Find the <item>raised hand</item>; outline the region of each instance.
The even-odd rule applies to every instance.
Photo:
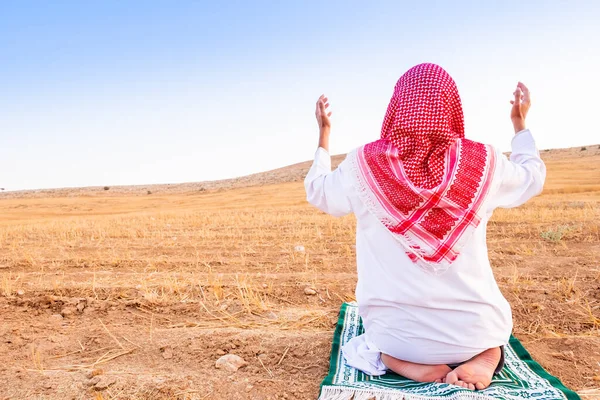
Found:
[[[332,112],[328,111],[329,104],[326,95],[321,95],[318,100],[316,104],[316,109],[315,113],[318,125],[319,125],[319,147],[323,148],[329,152],[329,136],[331,127],[331,123],[330,119]]]
[[[517,133],[527,128],[526,127],[525,120],[528,112],[531,105],[531,101],[529,89],[522,83],[518,82],[517,88],[513,94],[514,96],[514,100],[511,100],[512,107],[511,112],[511,120],[513,124],[516,133]]]
[[[316,104],[316,109],[315,113],[320,132],[322,132],[325,130],[329,131],[331,127],[330,117],[332,113],[328,111],[329,104],[326,95],[321,95],[318,100]]]

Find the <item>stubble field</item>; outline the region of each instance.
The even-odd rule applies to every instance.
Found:
[[[306,163],[247,180],[229,181],[226,186],[123,188],[55,191],[0,195],[0,399],[315,399],[328,367],[330,343],[340,303],[354,299],[355,278],[354,217],[332,218],[306,204],[303,186],[298,180],[307,169]],[[544,367],[587,398],[599,397],[600,378],[600,145],[541,152],[549,170],[544,193],[519,209],[497,211],[488,227],[489,252],[496,278],[513,309],[516,335]],[[242,357],[248,364],[234,373],[215,368],[215,361],[228,352]]]

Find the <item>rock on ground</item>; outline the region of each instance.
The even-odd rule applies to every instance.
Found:
[[[220,369],[224,369],[231,372],[236,372],[240,368],[247,365],[247,362],[242,358],[236,355],[232,354],[226,354],[218,359],[215,364],[216,368]]]

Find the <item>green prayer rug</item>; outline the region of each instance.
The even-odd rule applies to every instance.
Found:
[[[561,399],[566,400],[581,399],[576,393],[568,389],[555,377],[551,375],[532,359],[530,355],[516,338],[511,337],[509,345],[505,349],[505,366],[500,374],[496,375],[488,388],[480,391],[471,391],[454,385],[429,383],[420,383],[409,380],[391,372],[381,376],[370,376],[345,364],[341,349],[348,341],[364,332],[357,305],[353,303],[343,303],[333,340],[329,373],[322,383],[319,400],[412,400],[457,399],[480,400],[498,399],[511,400],[524,399],[547,400]]]

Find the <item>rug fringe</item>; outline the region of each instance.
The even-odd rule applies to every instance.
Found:
[[[436,396],[431,397],[402,393],[395,390],[359,389],[337,387],[335,386],[323,386],[318,400],[439,400],[440,397]],[[480,395],[476,393],[459,393],[448,397],[454,400],[474,400],[489,399],[489,397],[484,395]]]

